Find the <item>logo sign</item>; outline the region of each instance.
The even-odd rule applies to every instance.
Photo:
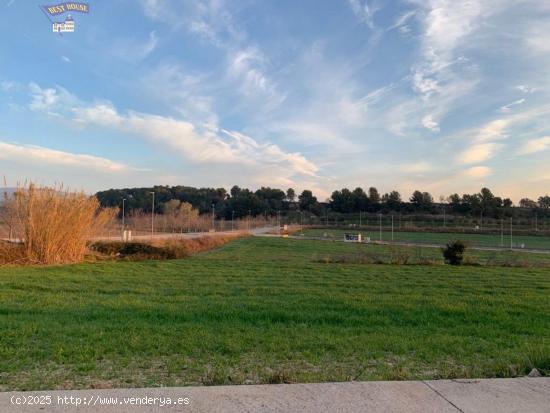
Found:
[[[88,14],[90,10],[88,3],[78,2],[66,2],[52,5],[45,5],[39,6],[52,25],[52,31],[60,34],[75,31],[75,22],[70,13],[81,13]],[[64,21],[53,21],[51,17],[57,17],[66,14]]]

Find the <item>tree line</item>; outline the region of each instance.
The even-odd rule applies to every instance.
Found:
[[[328,213],[387,213],[396,212],[410,214],[420,213],[429,214],[441,214],[444,207],[446,212],[458,215],[480,215],[496,218],[513,215],[527,211],[540,211],[543,215],[550,214],[550,196],[544,194],[535,201],[524,197],[516,207],[510,199],[495,196],[489,188],[482,188],[479,193],[459,195],[455,193],[436,202],[430,193],[417,190],[407,199],[403,199],[398,190],[382,194],[373,186],[366,191],[359,187],[352,190],[345,188],[333,192],[328,200],[322,202],[309,190],[304,190],[298,195],[292,187],[285,191],[277,188],[263,187],[254,191],[234,185],[229,192],[223,188],[199,188],[184,186],[156,186],[146,188],[111,189],[98,192],[96,196],[103,207],[121,207],[124,198],[126,210],[150,212],[153,207],[152,200],[152,191],[155,195],[155,213],[165,213],[178,207],[179,203],[188,203],[202,214],[214,212],[216,217],[228,219],[262,215],[270,216],[291,211],[306,211],[315,215],[322,216]]]

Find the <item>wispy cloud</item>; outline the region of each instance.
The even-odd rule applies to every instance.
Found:
[[[520,149],[519,154],[524,155],[532,154],[550,149],[550,136],[546,136],[540,138],[528,140]]]
[[[428,162],[424,161],[420,161],[418,162],[410,163],[402,165],[400,168],[403,172],[414,174],[420,174],[432,171],[434,168],[432,164]]]
[[[473,145],[462,152],[458,155],[458,159],[459,163],[465,164],[469,164],[482,162],[487,160],[493,157],[497,151],[501,149],[502,145],[495,143],[482,143]]]
[[[493,172],[491,168],[486,166],[475,166],[477,167],[472,167],[467,169],[463,171],[463,175],[468,178],[477,179],[484,178],[492,174],[492,172]]]
[[[130,171],[139,169],[108,159],[100,157],[84,154],[77,154],[50,149],[38,146],[13,144],[13,143],[0,142],[0,159],[3,159],[18,162],[30,162],[40,164],[56,165],[80,169],[90,169],[106,173],[114,173]]]
[[[114,55],[125,60],[142,60],[146,58],[157,48],[159,41],[156,31],[152,30],[149,34],[146,40],[130,39],[124,38],[116,39],[114,42],[111,50]]]
[[[370,28],[370,29],[374,29],[374,18],[375,10],[369,5],[368,0],[347,0],[354,14]]]
[[[117,130],[135,136],[139,136],[156,145],[161,145],[179,154],[193,163],[226,164],[242,164],[263,169],[267,166],[272,165],[286,169],[286,175],[302,175],[315,176],[319,168],[298,152],[286,152],[277,145],[270,143],[261,143],[251,137],[235,131],[221,130],[215,125],[211,128],[201,132],[189,121],[169,117],[131,111],[121,113],[109,102],[91,104],[78,100],[75,96],[64,90],[60,93],[59,88],[45,89],[33,84],[33,100],[30,105],[35,110],[55,115],[64,114],[80,125],[96,125]]]
[[[500,110],[502,112],[510,112],[514,106],[517,106],[522,104],[526,102],[526,100],[525,98],[521,98],[508,104],[501,107]]]

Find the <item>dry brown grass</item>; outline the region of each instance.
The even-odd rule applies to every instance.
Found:
[[[88,239],[106,225],[111,222],[117,211],[110,209],[101,209],[97,198],[88,196],[82,192],[73,192],[65,189],[61,186],[55,187],[39,187],[31,183],[17,192],[4,215],[17,217],[15,226],[18,230],[15,237],[22,242],[18,245],[5,244],[0,249],[0,262],[7,264],[58,264],[78,262],[82,261],[87,250],[86,244]]]
[[[119,242],[101,241],[90,244],[90,250],[104,255],[133,261],[154,259],[158,260],[169,259],[180,259],[219,247],[238,238],[246,236],[242,234],[234,234],[232,235],[211,235],[190,239],[186,238],[182,239],[158,240],[150,242]]]

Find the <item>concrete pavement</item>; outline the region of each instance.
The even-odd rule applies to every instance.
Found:
[[[222,413],[266,412],[273,413],[353,412],[388,413],[392,412],[453,413],[459,412],[508,413],[517,412],[550,413],[550,378],[525,378],[507,379],[455,380],[386,382],[357,382],[335,383],[227,386],[97,390],[28,392],[16,392],[0,393],[0,412],[30,413],[35,412],[97,412],[112,413],[117,412],[140,413],[165,412]]]

